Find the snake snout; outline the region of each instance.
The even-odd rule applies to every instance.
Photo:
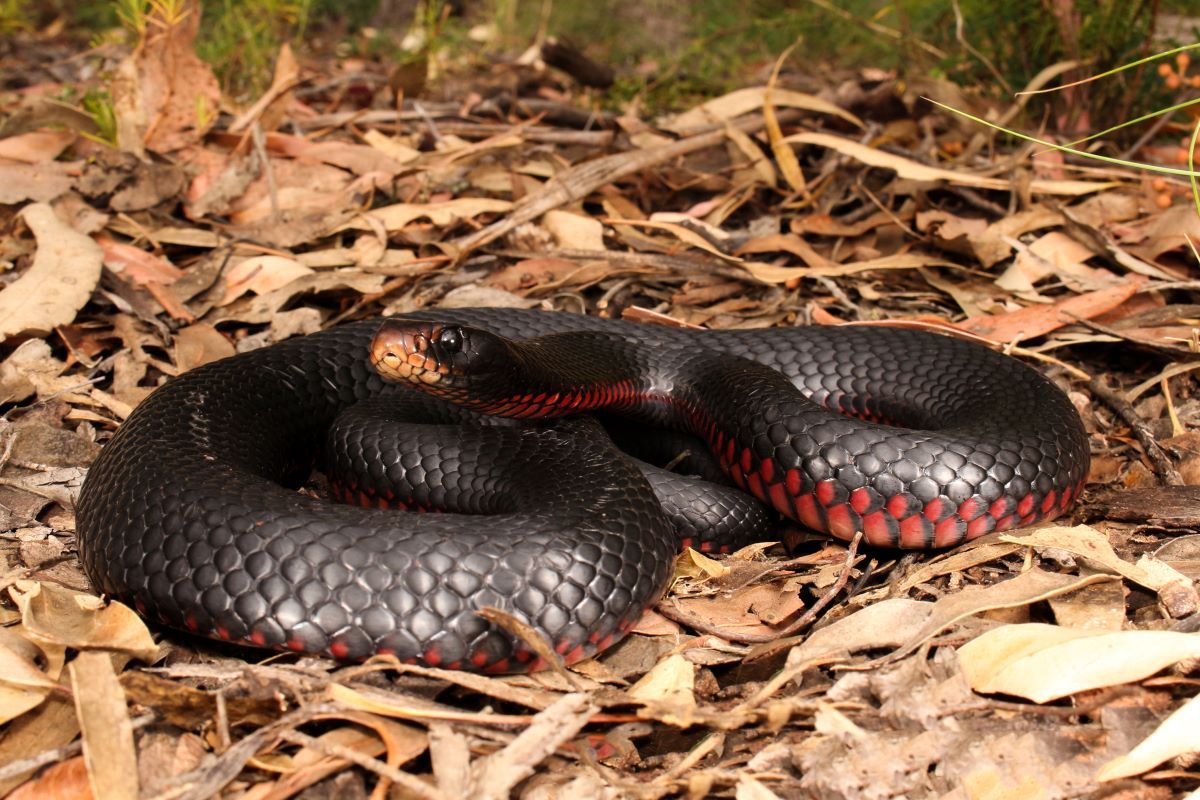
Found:
[[[434,326],[419,323],[392,321],[384,321],[371,343],[370,354],[371,363],[382,377],[389,380],[428,384],[436,383],[442,376],[437,360],[430,353],[430,341],[438,334]]]

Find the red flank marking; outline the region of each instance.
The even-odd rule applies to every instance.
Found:
[[[343,659],[347,657],[349,653],[349,646],[345,641],[339,640],[334,640],[329,647],[330,652],[335,658]]]
[[[943,513],[944,502],[942,498],[938,497],[928,502],[925,506],[923,513],[925,518],[932,522],[936,522],[942,518]]]
[[[988,508],[987,514],[996,520],[1007,516],[1010,512],[1010,504],[1008,498],[1002,497],[992,503]]]
[[[508,659],[502,659],[485,667],[484,672],[491,674],[500,674],[509,671],[509,663]]]
[[[934,547],[944,547],[957,544],[962,541],[963,536],[960,532],[960,521],[955,517],[950,517],[936,524],[934,531]]]
[[[288,638],[285,643],[286,648],[295,652],[302,652],[306,649],[304,643],[300,640],[296,638]]]
[[[440,652],[436,646],[428,648],[423,654],[421,659],[430,666],[436,667],[440,665],[442,660]]]
[[[892,544],[892,536],[888,521],[890,517],[880,510],[863,517],[862,524],[864,535],[868,543],[877,546],[884,546]]]
[[[1045,497],[1041,505],[1041,511],[1044,513],[1048,513],[1055,505],[1057,498],[1057,493],[1052,490]]]
[[[767,458],[761,462],[759,470],[762,476],[763,481],[768,484],[772,483],[774,481],[775,473],[775,464],[773,459]]]
[[[900,520],[909,516],[909,505],[907,497],[903,495],[894,495],[886,502],[886,510],[895,519]]]
[[[761,501],[766,503],[766,497],[760,476],[757,472],[753,472],[748,475],[747,482],[748,488],[751,494]]]
[[[266,646],[266,634],[260,630],[253,630],[250,634],[250,641],[256,645],[261,646]]]
[[[827,508],[828,533],[839,539],[848,540],[854,537],[857,526],[855,522],[857,515],[852,514],[851,508],[843,503]]]
[[[796,497],[795,506],[795,518],[806,526],[815,530],[823,530],[823,519],[818,509],[816,499],[811,495],[807,494]]]
[[[769,501],[773,508],[782,513],[786,513],[789,507],[789,496],[783,484],[776,483],[769,486]]]
[[[488,664],[488,656],[486,652],[482,650],[476,650],[471,656],[471,663],[477,668],[483,669]]]
[[[1032,494],[1028,494],[1018,502],[1016,511],[1019,516],[1024,517],[1030,514],[1034,506],[1034,498]]]
[[[796,496],[800,493],[802,482],[802,477],[800,472],[797,468],[792,468],[787,471],[785,478],[785,485],[788,493],[792,496]]]
[[[564,663],[567,665],[575,664],[582,660],[586,657],[586,652],[583,646],[577,646],[564,655]]]
[[[926,546],[926,534],[929,528],[928,521],[917,513],[900,521],[899,525],[900,529],[899,537],[901,546],[908,548],[922,548]]]
[[[968,523],[966,537],[970,539],[989,533],[994,520],[985,514],[980,516]]]
[[[850,507],[860,514],[865,513],[870,507],[872,498],[869,490],[863,487],[859,487],[851,491],[849,499]]]
[[[960,504],[957,510],[957,515],[965,521],[973,521],[981,512],[981,503],[975,498],[969,498]]]
[[[815,489],[815,496],[817,501],[823,506],[827,508],[833,504],[834,500],[836,485],[834,481],[830,479],[826,479],[817,483]]]
[[[740,458],[740,462],[743,472],[749,474],[752,470],[753,459],[752,454],[749,448],[743,448]]]

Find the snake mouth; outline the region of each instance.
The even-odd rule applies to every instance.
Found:
[[[430,344],[438,339],[444,326],[409,322],[385,321],[373,339],[370,352],[371,363],[383,378],[394,381],[435,385],[450,373],[450,367],[442,362],[433,354]]]

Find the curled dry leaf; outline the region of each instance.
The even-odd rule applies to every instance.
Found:
[[[676,557],[674,565],[674,579],[687,578],[700,580],[721,578],[729,574],[730,568],[721,562],[704,555],[690,547]]]
[[[1101,566],[1126,579],[1158,593],[1169,609],[1182,605],[1172,616],[1177,618],[1195,611],[1196,591],[1187,577],[1164,562],[1144,555],[1137,564],[1131,564],[1118,556],[1105,536],[1086,524],[1073,527],[1053,526],[1034,530],[1025,535],[1001,535],[1001,541],[1028,546],[1065,550]]]
[[[1184,660],[1200,658],[1200,638],[1194,634],[1171,631],[1137,631],[1099,632],[1064,628],[1040,623],[1007,625],[988,631],[958,649],[959,661],[972,688],[977,692],[1010,694],[1043,703],[1080,692],[1137,681]]]
[[[656,714],[659,718],[682,727],[690,726],[696,706],[695,689],[695,665],[679,654],[671,654],[660,661],[625,693],[632,699],[656,707],[661,714]]]
[[[58,679],[64,663],[64,648],[51,645],[40,645],[20,635],[19,625],[9,628],[0,628],[0,724],[4,724],[39,706],[46,697],[61,689]]]
[[[48,205],[37,203],[27,206],[21,213],[38,242],[38,249],[32,264],[24,274],[0,293],[0,340],[21,333],[46,333],[58,325],[69,323],[88,300],[100,277],[102,258],[100,248],[89,238],[62,222]]]
[[[94,649],[115,651],[127,654],[147,663],[153,663],[159,656],[159,650],[143,621],[128,607],[115,601],[107,603],[94,596],[69,590],[54,584],[20,580],[8,589],[21,614],[26,634],[36,641],[80,649]]]

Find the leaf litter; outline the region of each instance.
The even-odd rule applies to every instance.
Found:
[[[525,65],[530,116],[486,93],[396,99],[382,80],[361,109],[335,94],[296,91],[329,70],[281,50],[272,88],[242,106],[225,97],[192,47],[199,14],[157,23],[113,71],[117,147],[99,142],[91,118],[21,90],[0,94],[0,282],[0,592],[0,793],[13,797],[690,797],[1073,797],[1119,789],[1155,797],[1196,791],[1199,546],[1197,427],[1197,218],[1182,197],[1165,210],[1138,175],[1015,150],[955,155],[960,122],[934,112],[924,140],[910,120],[877,119],[869,103],[847,108],[836,99],[865,95],[863,74],[809,76],[781,65],[771,79],[656,121],[596,112],[589,94],[549,67]],[[374,659],[361,665],[249,652],[149,628],[130,609],[92,594],[74,556],[72,506],[87,465],[137,403],[165,379],[216,359],[349,320],[422,308],[481,304],[556,309],[711,328],[891,321],[972,335],[1034,362],[1070,394],[1090,430],[1095,463],[1076,527],[1061,523],[979,539],[946,553],[916,554],[864,550],[783,525],[778,539],[723,558],[681,553],[670,592],[619,647],[569,670],[538,640],[550,670],[500,679]],[[519,636],[537,638],[516,620],[496,618]]]

